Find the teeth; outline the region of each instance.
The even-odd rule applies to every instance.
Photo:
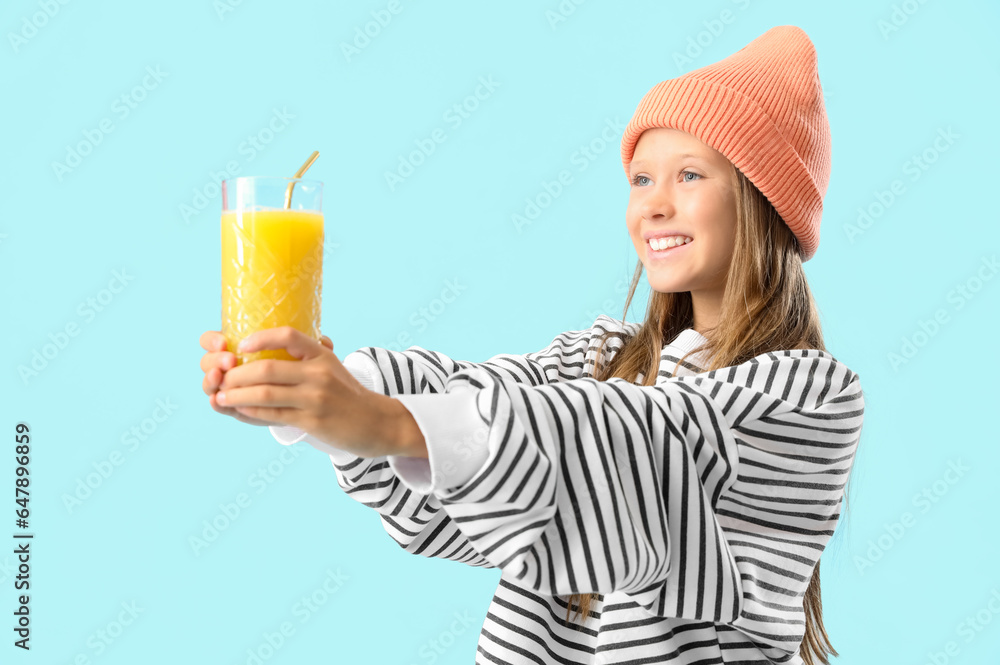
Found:
[[[692,238],[684,236],[670,236],[668,237],[654,238],[647,241],[651,248],[655,250],[661,250],[691,242]]]

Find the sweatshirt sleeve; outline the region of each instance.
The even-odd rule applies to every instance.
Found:
[[[512,582],[547,595],[624,592],[652,615],[731,624],[769,647],[792,654],[803,638],[802,595],[839,518],[839,509],[861,428],[864,404],[858,376],[823,350],[797,350],[762,354],[739,366],[662,380],[655,386],[640,386],[616,377],[602,383],[588,377],[538,385],[523,385],[478,367],[451,374],[444,385],[445,398],[474,412],[486,428],[488,454],[481,468],[461,486],[432,488],[432,493],[479,554]],[[444,457],[452,453],[448,429],[429,407],[429,395],[402,398],[424,430],[429,452]]]
[[[439,431],[449,431],[449,456],[437,455],[430,459],[385,456],[365,458],[334,448],[297,428],[271,427],[271,434],[281,443],[304,441],[330,456],[340,486],[349,497],[379,512],[385,531],[407,552],[423,556],[451,559],[476,566],[491,568],[496,567],[475,550],[430,490],[432,482],[455,485],[465,481],[485,463],[488,452],[486,432],[478,413],[465,409],[449,419],[447,412],[434,412]],[[368,389],[390,396],[429,395],[444,397],[444,386],[451,376],[461,371],[476,370],[509,382],[536,385],[568,380],[593,373],[594,352],[590,349],[606,331],[612,333],[604,352],[610,358],[630,332],[623,324],[603,314],[588,329],[560,333],[543,349],[525,354],[499,354],[481,363],[454,360],[441,353],[414,346],[402,352],[376,347],[365,347],[345,356],[343,363]]]

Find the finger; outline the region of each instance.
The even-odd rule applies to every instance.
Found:
[[[302,391],[292,387],[266,384],[235,388],[228,387],[215,393],[216,400],[222,407],[235,408],[247,406],[276,408],[292,408],[299,409],[302,405]]]
[[[299,426],[299,415],[302,410],[290,408],[275,408],[255,406],[240,406],[235,408],[239,417],[246,418],[250,421],[263,422],[284,425]]]
[[[211,393],[209,396],[209,402],[211,407],[218,413],[235,417],[239,415],[234,409],[222,406],[218,402],[216,397],[217,393]]]
[[[226,350],[226,341],[221,331],[205,331],[200,337],[199,342],[202,348],[207,351],[215,351]]]
[[[322,335],[320,340],[323,345],[332,351],[333,349],[333,343],[331,339],[326,335]]]
[[[241,422],[254,425],[268,425],[273,423],[266,422],[256,419],[243,414],[234,409],[224,407],[218,404],[213,393],[209,398],[210,404],[213,409],[220,414],[232,417]]]
[[[222,372],[217,368],[213,368],[205,374],[203,381],[203,391],[209,395],[213,394],[217,391],[222,380]]]
[[[226,372],[217,368],[213,368],[207,372],[203,381],[203,389],[206,394],[211,394],[216,392],[222,388],[225,381]]]
[[[202,371],[207,372],[213,368],[219,368],[223,370],[227,370],[235,367],[236,361],[235,354],[227,351],[209,352],[203,355],[200,364]]]
[[[305,369],[300,362],[294,361],[271,359],[264,359],[243,364],[225,371],[220,384],[220,389],[226,390],[231,388],[252,386],[261,384],[296,385],[303,382]]]
[[[322,344],[317,340],[290,326],[282,326],[255,332],[243,339],[240,343],[237,350],[241,353],[250,353],[264,350],[285,349],[290,355],[299,360],[306,360],[322,355]]]
[[[231,408],[241,415],[258,420],[281,423],[287,425],[299,425],[303,411],[295,406],[297,397],[294,390],[288,389],[277,389],[272,386],[262,387],[241,388],[235,391],[221,391],[214,394],[216,403],[225,408]]]

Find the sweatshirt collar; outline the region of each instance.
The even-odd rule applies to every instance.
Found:
[[[678,358],[708,341],[707,338],[698,332],[693,328],[688,328],[681,331],[669,345],[667,346],[675,351]],[[708,360],[707,353],[704,351],[689,356],[686,361],[699,367],[705,367]]]

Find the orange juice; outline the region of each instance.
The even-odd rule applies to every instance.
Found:
[[[223,211],[221,220],[222,288],[222,331],[227,341],[227,349],[237,355],[237,364],[267,358],[294,360],[284,349],[262,351],[246,354],[236,353],[236,346],[244,338],[255,331],[289,325],[315,339],[320,339],[320,319],[324,225],[322,212],[282,209]]]

